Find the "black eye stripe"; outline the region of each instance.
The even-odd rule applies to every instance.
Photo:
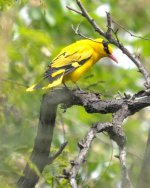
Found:
[[[102,43],[104,47],[105,52],[109,54],[110,54],[110,52],[108,46],[109,42],[107,42],[103,40]]]

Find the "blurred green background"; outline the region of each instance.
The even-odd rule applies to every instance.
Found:
[[[43,93],[39,91],[31,93],[26,93],[24,88],[37,81],[41,78],[44,71],[54,56],[59,52],[61,48],[81,38],[72,31],[71,24],[75,27],[80,23],[80,30],[84,35],[95,38],[99,37],[86,20],[79,15],[66,9],[66,5],[76,8],[75,0],[0,0],[0,60],[1,65],[0,72],[0,153],[0,187],[12,188],[20,176],[32,150],[36,134],[38,121],[41,98]],[[58,149],[65,139],[69,141],[68,145],[60,157],[51,165],[46,167],[36,188],[57,187],[69,187],[67,181],[55,177],[61,175],[63,169],[69,167],[69,160],[74,159],[78,152],[77,143],[82,138],[89,129],[92,123],[99,121],[103,122],[107,121],[111,121],[111,115],[91,114],[87,114],[82,107],[73,106],[64,113],[62,109],[58,107],[58,113],[52,148],[54,152]],[[133,65],[119,50],[115,49],[115,53],[119,60],[119,65],[117,66],[112,63],[106,58],[97,64],[79,81],[78,85],[84,89],[101,93],[103,99],[115,97],[120,98],[119,93],[134,93],[142,89],[144,81],[141,75]],[[114,20],[132,33],[146,38],[150,37],[150,13],[149,9],[150,5],[150,1],[146,0],[132,0],[128,1],[124,0],[82,0],[84,5],[102,29],[106,30],[107,25],[105,11],[110,11]],[[84,188],[115,187],[119,185],[121,176],[119,162],[114,156],[119,153],[115,143],[112,142],[106,134],[97,135],[93,143],[86,162],[81,169],[78,178],[79,185]],[[141,165],[148,133],[150,117],[150,108],[146,108],[140,112],[128,118],[124,123],[124,130],[128,138],[127,147],[129,171],[133,184],[136,184]],[[121,42],[135,54],[141,54],[142,63],[150,70],[150,55],[149,51],[150,45],[150,41],[132,37],[125,31],[119,28],[118,35]],[[114,25],[114,30],[118,29],[118,25]],[[71,83],[69,87],[74,87]]]

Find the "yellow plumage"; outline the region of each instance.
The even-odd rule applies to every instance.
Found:
[[[115,61],[118,62],[112,54],[112,49],[108,43],[102,39],[98,38],[100,39],[90,40],[86,39],[78,41],[62,49],[58,55],[54,58],[46,71],[44,75],[44,79],[48,79],[49,83],[47,86],[42,86],[42,84],[41,83],[35,84],[30,87],[25,91],[29,92],[40,88],[43,89],[47,89],[55,87],[61,84],[61,83],[65,83],[66,81],[70,80],[74,83],[86,72],[101,58],[105,57],[109,57]]]

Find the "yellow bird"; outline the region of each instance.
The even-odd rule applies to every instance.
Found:
[[[49,89],[57,86],[63,83],[65,85],[66,81],[70,80],[74,83],[76,83],[79,78],[86,72],[100,59],[104,57],[108,57],[117,63],[117,60],[113,54],[113,50],[109,43],[100,38],[94,40],[86,39],[80,40],[76,42],[69,45],[61,50],[59,54],[53,59],[51,63],[48,67],[44,74],[44,81],[46,78],[49,82],[47,86],[42,86],[41,82],[33,85],[26,90],[27,92],[31,92],[37,89]]]

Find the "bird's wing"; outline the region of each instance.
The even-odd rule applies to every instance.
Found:
[[[79,62],[91,56],[93,51],[93,49],[88,45],[78,43],[74,43],[74,44],[68,46],[64,48],[52,62],[51,65],[51,67],[56,68],[65,66],[72,63],[73,62]]]
[[[93,50],[90,46],[84,45],[80,45],[77,43],[79,45],[74,44],[69,46],[63,49],[54,60],[53,60],[51,64],[45,73],[46,78],[47,77],[50,76],[54,77],[60,74],[60,72],[62,73],[64,69],[64,74],[67,74],[71,72],[77,68],[81,66],[92,56]]]

